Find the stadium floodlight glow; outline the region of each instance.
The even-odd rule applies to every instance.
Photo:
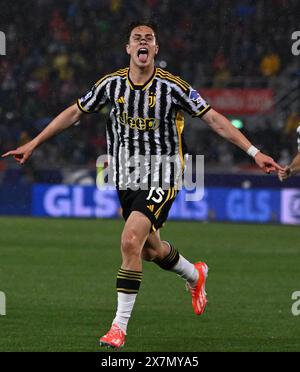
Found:
[[[242,129],[244,125],[243,124],[242,120],[238,119],[232,119],[231,121],[232,125],[238,129]]]
[[[159,67],[164,69],[165,68],[167,67],[167,62],[165,60],[161,60],[159,63]]]

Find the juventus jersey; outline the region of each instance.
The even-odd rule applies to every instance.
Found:
[[[160,186],[162,182],[166,185],[174,185],[181,176],[184,165],[184,149],[183,136],[184,122],[183,111],[195,117],[200,117],[209,111],[210,107],[195,89],[179,77],[173,75],[166,71],[156,67],[152,76],[144,85],[134,85],[129,76],[129,68],[124,68],[103,77],[82,97],[77,100],[78,108],[85,113],[92,113],[99,112],[104,105],[110,105],[110,112],[106,128],[109,162],[113,172],[114,182],[119,189],[137,189],[144,185],[144,189],[148,189],[150,184],[153,186],[153,182]]]

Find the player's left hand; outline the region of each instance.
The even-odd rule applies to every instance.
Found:
[[[265,173],[269,174],[272,172],[284,171],[284,168],[282,167],[274,161],[274,159],[260,152],[258,152],[255,157],[254,159],[256,163]]]

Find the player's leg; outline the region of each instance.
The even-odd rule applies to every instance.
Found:
[[[116,285],[118,294],[117,309],[116,315],[112,323],[112,326],[108,333],[100,339],[100,346],[121,347],[124,345],[128,322],[131,315],[142,278],[142,263],[141,252],[149,233],[151,226],[150,220],[140,212],[134,210],[129,216],[124,227],[121,238],[121,243],[122,265],[118,272]]]
[[[154,262],[163,269],[175,272],[192,286],[195,286],[199,278],[199,274],[195,266],[186,259],[168,242],[160,240],[160,234],[159,230],[158,230],[149,234],[149,235],[143,248],[142,255],[143,259]]]
[[[160,237],[160,230],[155,230],[157,231],[152,231],[149,235],[146,241],[142,250],[142,259],[146,261],[148,261],[163,260],[170,252],[170,248],[168,243],[162,241]]]
[[[206,300],[205,283],[208,269],[206,264],[202,262],[198,262],[194,264],[190,262],[184,257],[168,242],[161,240],[159,230],[151,233],[148,238],[143,248],[142,254],[143,260],[151,261],[155,263],[163,269],[174,272],[186,281],[187,287],[189,289],[192,296],[192,304],[195,314],[200,315],[203,313],[206,305]]]
[[[125,224],[121,237],[122,269],[127,270],[142,271],[142,260],[141,255],[143,247],[149,235],[151,228],[151,220],[142,213],[138,211],[133,211],[130,215]]]

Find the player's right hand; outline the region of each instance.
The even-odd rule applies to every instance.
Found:
[[[265,173],[270,174],[271,172],[275,172],[284,171],[284,168],[275,162],[274,159],[264,154],[259,151],[255,156],[254,159],[256,163]]]
[[[285,180],[291,176],[291,170],[287,165],[283,170],[279,170],[278,173],[278,177],[281,182],[285,181]]]
[[[31,155],[34,149],[34,148],[30,142],[28,142],[28,143],[22,146],[21,146],[14,150],[9,151],[2,155],[2,157],[13,156],[16,161],[20,164],[24,164],[28,159]]]

